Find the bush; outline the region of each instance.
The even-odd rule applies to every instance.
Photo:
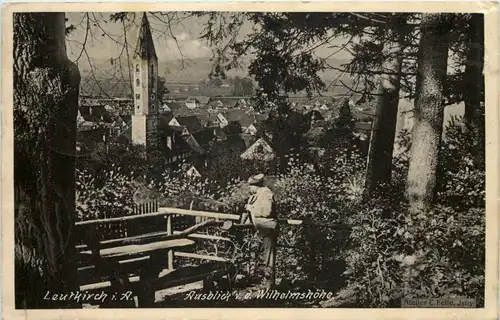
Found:
[[[292,155],[288,157],[287,171],[278,175],[273,187],[275,193],[278,216],[282,218],[313,220],[317,226],[290,226],[282,225],[280,233],[280,242],[292,248],[280,248],[277,256],[280,266],[277,271],[277,276],[291,281],[298,280],[308,280],[322,286],[329,286],[338,279],[334,269],[338,262],[345,239],[345,233],[326,227],[321,227],[322,223],[326,224],[341,223],[346,219],[345,212],[349,203],[357,199],[362,192],[362,181],[359,181],[359,172],[357,168],[359,158],[347,152],[340,152],[335,165],[329,169],[332,175],[324,176],[322,171],[318,171],[313,164],[301,161],[300,157]]]
[[[447,128],[441,150],[438,176],[437,181],[437,199],[440,204],[452,207],[456,210],[462,211],[471,208],[485,208],[485,170],[484,163],[479,164],[475,161],[474,156],[480,147],[476,146],[471,143],[474,139],[472,130],[465,131],[460,124],[460,118],[454,118]]]
[[[349,285],[355,294],[357,303],[367,307],[397,307],[402,297],[410,298],[421,297],[444,297],[463,296],[477,299],[478,305],[483,304],[484,284],[484,210],[475,208],[463,213],[448,207],[438,206],[430,212],[409,217],[404,203],[401,203],[393,218],[385,217],[383,209],[365,205],[350,222],[354,226],[351,236],[353,241],[351,250],[347,251],[345,256],[348,267]]]
[[[184,165],[172,172],[164,172],[162,177],[156,185],[162,196],[167,199],[179,199],[182,203],[178,204],[182,206],[191,201],[203,199],[206,202],[212,202],[214,209],[221,206],[228,207],[227,203],[221,200],[224,198],[230,202],[230,195],[234,193],[238,188],[241,181],[240,179],[236,178],[229,179],[222,184],[217,181],[204,178],[189,177],[185,174],[186,170],[186,166]],[[197,208],[200,209],[210,209],[208,208]]]
[[[288,247],[278,249],[277,277],[288,280],[308,280],[329,289],[341,283],[342,264],[348,266],[343,275],[347,280],[347,288],[354,306],[377,307],[398,307],[402,297],[451,297],[456,296],[476,298],[478,307],[484,304],[485,237],[485,168],[475,163],[473,156],[475,150],[467,133],[463,133],[458,125],[452,124],[444,136],[440,158],[436,203],[430,211],[409,215],[405,193],[405,184],[408,168],[411,140],[408,132],[401,133],[398,138],[398,147],[394,158],[392,183],[384,193],[362,200],[365,160],[355,148],[348,147],[335,149],[322,169],[319,165],[324,159],[316,162],[308,161],[299,155],[291,155],[286,158],[286,169],[278,174],[270,187],[274,191],[279,218],[310,219],[320,224],[345,223],[353,227],[347,240],[347,234],[325,227],[309,228],[286,225],[281,229],[279,243]],[[232,177],[223,182],[186,177],[183,166],[173,173],[166,172],[153,183],[137,182],[131,173],[126,173],[116,165],[99,177],[99,182],[87,172],[77,170],[77,208],[81,219],[107,217],[131,212],[137,187],[144,185],[159,190],[162,197],[170,200],[169,206],[184,207],[191,204],[196,209],[241,213],[249,194],[241,179]]]
[[[394,177],[392,186],[388,193],[392,198],[381,195],[358,204],[349,220],[349,224],[353,226],[350,249],[345,252],[349,290],[352,294],[351,298],[357,306],[374,307],[399,307],[401,298],[458,297],[476,298],[478,307],[484,305],[485,232],[484,187],[484,171],[471,161],[473,150],[465,134],[454,125],[447,129],[442,146],[438,192],[435,206],[428,212],[416,213],[410,216],[408,212],[404,191],[408,162],[409,141],[407,133],[403,133],[399,138],[401,149],[394,161]]]
[[[139,185],[130,175],[126,173],[119,167],[112,165],[110,170],[103,170],[97,180],[95,176],[86,171],[76,170],[76,207],[79,220],[86,220],[102,218],[107,218],[126,215],[132,213],[134,204],[134,195]]]

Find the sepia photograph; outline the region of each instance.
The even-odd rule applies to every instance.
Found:
[[[12,190],[13,257],[14,309],[233,308],[421,308],[485,309],[486,296],[486,184],[487,143],[486,124],[488,108],[499,108],[486,99],[485,80],[490,71],[485,64],[485,14],[476,12],[326,11],[234,11],[226,10],[150,11],[59,11],[53,3],[50,11],[12,12]]]

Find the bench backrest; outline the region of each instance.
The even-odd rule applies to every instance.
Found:
[[[79,251],[88,250],[92,247],[106,248],[118,245],[120,244],[120,239],[127,239],[138,236],[159,233],[166,233],[170,235],[187,229],[200,222],[210,219],[214,219],[218,221],[238,221],[239,215],[203,211],[199,211],[173,208],[160,208],[156,202],[138,206],[133,210],[134,214],[128,216],[81,221],[76,223],[77,241],[77,247]],[[232,240],[218,235],[210,236],[210,228],[206,228],[207,232],[190,235],[190,237],[205,240]]]

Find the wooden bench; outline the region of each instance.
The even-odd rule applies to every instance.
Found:
[[[77,231],[82,241],[77,247],[79,258],[78,270],[80,287],[81,292],[104,291],[119,295],[130,291],[137,300],[137,307],[151,307],[154,303],[155,291],[199,281],[203,281],[205,287],[212,285],[210,279],[217,279],[223,276],[231,278],[235,271],[231,259],[215,256],[199,255],[193,251],[199,241],[206,239],[216,239],[229,240],[226,238],[195,233],[200,229],[210,226],[220,227],[225,222],[220,218],[228,218],[233,221],[235,216],[206,212],[201,215],[208,219],[182,230],[173,231],[172,222],[172,213],[167,210],[159,210],[152,205],[153,211],[124,217],[77,222]],[[151,228],[145,228],[143,233],[135,231],[132,236],[128,236],[131,232],[131,221],[148,220],[157,224]],[[174,257],[181,257],[208,261],[195,266],[181,266],[174,269],[173,262]],[[161,229],[166,226],[166,231],[150,231],[156,229]],[[189,211],[186,215],[196,216],[193,211]],[[121,228],[121,233],[117,235],[116,230]],[[216,218],[207,217],[215,214]]]

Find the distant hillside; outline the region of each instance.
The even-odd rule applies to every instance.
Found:
[[[116,65],[111,65],[109,60],[101,59],[93,59],[94,70],[99,70],[99,72],[95,71],[95,78],[99,80],[97,84],[94,78],[88,69],[81,68],[82,82],[81,88],[82,94],[95,94],[103,91],[112,96],[125,96],[130,95],[130,86],[125,79],[128,75],[128,71],[119,69]],[[181,61],[159,61],[159,75],[166,78],[167,83],[177,83],[175,82],[197,84],[202,80],[207,79],[212,67],[212,61],[208,58],[198,58],[184,61],[184,65]],[[320,73],[320,76],[327,85],[339,76],[339,72],[335,70],[330,70]],[[233,70],[226,74],[230,77],[244,77],[248,75],[246,70]],[[334,66],[339,67],[348,61],[335,59],[329,59],[328,63]],[[341,78],[349,82],[347,75]]]
[[[167,81],[178,82],[189,82],[198,83],[202,80],[207,79],[212,69],[213,62],[208,58],[198,58],[198,59],[185,60],[183,64],[181,61],[159,61],[159,74],[166,77]],[[227,75],[231,77],[239,76],[240,77],[244,77],[248,75],[247,69],[243,70],[231,70]]]

